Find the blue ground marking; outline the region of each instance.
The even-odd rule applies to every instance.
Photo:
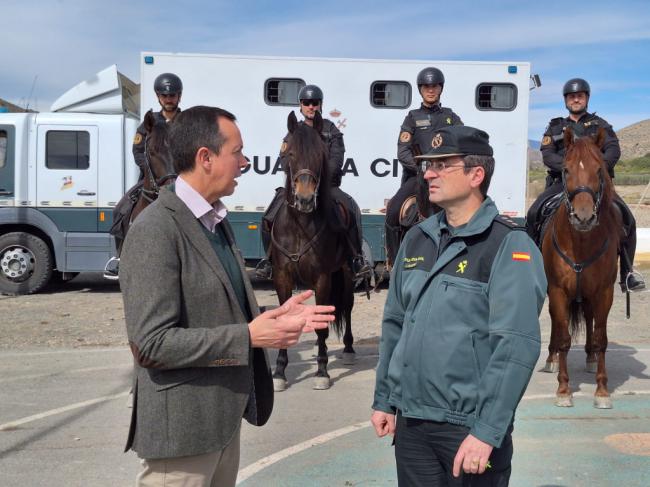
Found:
[[[597,410],[592,408],[592,397],[575,397],[573,408],[554,407],[552,399],[539,399],[521,402],[515,424],[513,470],[510,487],[595,487],[608,486],[647,487],[650,483],[650,451],[644,456],[625,454],[607,444],[604,440],[608,435],[630,433],[650,433],[650,396],[615,396],[613,410]],[[296,454],[266,468],[238,485],[243,487],[264,486],[274,487],[397,486],[393,452],[390,439],[377,439],[373,431],[368,427]]]

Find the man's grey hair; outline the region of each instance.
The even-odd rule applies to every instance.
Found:
[[[463,157],[466,167],[463,172],[468,173],[471,167],[480,167],[484,168],[485,176],[479,188],[483,197],[486,197],[494,170],[495,164],[494,157],[483,155],[468,155]]]

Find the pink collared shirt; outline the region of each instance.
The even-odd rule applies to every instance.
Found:
[[[208,202],[192,187],[179,176],[178,176],[175,183],[175,190],[176,194],[190,210],[203,226],[211,232],[214,232],[216,225],[222,221],[227,215],[227,209],[223,203],[219,200],[212,205]]]

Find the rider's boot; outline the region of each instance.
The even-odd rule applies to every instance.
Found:
[[[395,264],[394,260],[395,260],[400,243],[400,226],[392,226],[388,224],[385,224],[385,234],[386,256],[386,262],[387,268],[392,268]]]
[[[634,254],[633,252],[631,258],[628,257],[630,249],[626,247],[625,242],[621,250],[620,259],[620,285],[622,292],[626,292],[630,291],[632,292],[644,290],[646,287],[644,279],[641,273],[634,271],[632,265]]]
[[[255,269],[257,279],[272,279],[272,263],[269,254],[268,256],[260,260]]]

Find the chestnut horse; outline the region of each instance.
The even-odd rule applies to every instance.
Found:
[[[572,340],[576,338],[583,327],[586,331],[586,370],[596,374],[596,388],[594,402],[595,408],[612,408],[612,403],[607,387],[605,356],[608,342],[606,329],[608,316],[613,300],[614,287],[617,276],[617,255],[622,225],[620,214],[614,207],[614,188],[601,154],[605,134],[602,128],[594,139],[588,137],[575,139],[572,131],[567,129],[564,136],[566,151],[562,178],[563,184],[563,203],[549,220],[542,241],[542,251],[548,283],[549,309],[552,325],[549,353],[545,368],[546,372],[558,372],[558,386],[555,405],[567,407],[573,405],[567,366],[567,356]]]
[[[292,111],[288,118],[289,134],[284,152],[285,188],[285,200],[275,219],[271,233],[271,256],[274,285],[281,305],[291,297],[293,289],[300,283],[315,290],[316,303],[336,306],[335,319],[332,326],[339,336],[345,327],[343,363],[348,365],[354,363],[353,335],[351,329],[351,313],[354,302],[352,273],[348,265],[349,251],[343,233],[333,230],[330,225],[334,205],[330,193],[330,179],[328,171],[327,148],[321,137],[322,121],[320,113],[316,113],[313,127],[299,122]],[[312,388],[319,390],[328,389],[331,384],[327,368],[328,360],[326,340],[329,334],[329,329],[316,330],[318,349],[317,361],[318,367]],[[276,392],[285,390],[287,386],[285,371],[288,361],[287,350],[279,350],[273,379]]]

